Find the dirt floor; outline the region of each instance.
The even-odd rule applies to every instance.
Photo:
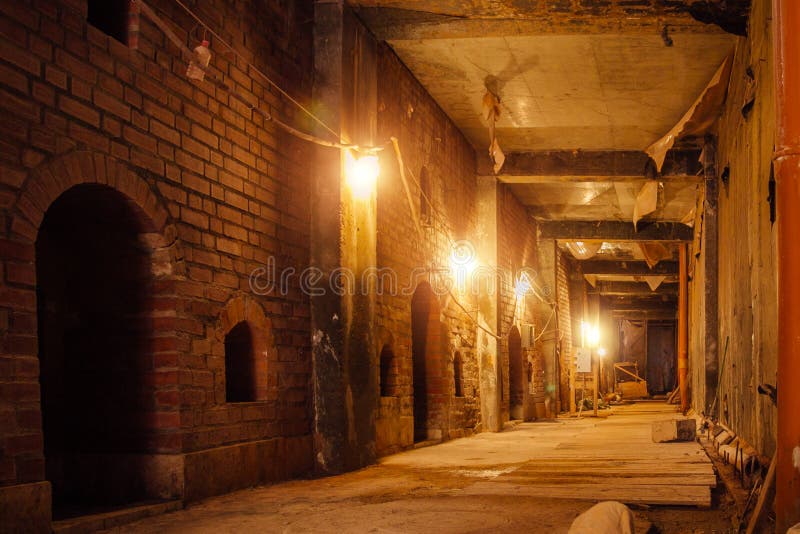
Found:
[[[525,423],[503,433],[487,433],[383,458],[379,464],[352,473],[321,479],[295,481],[246,490],[207,500],[177,512],[150,518],[118,528],[114,532],[330,532],[335,533],[364,532],[434,532],[438,534],[481,532],[567,532],[575,517],[595,504],[592,495],[581,494],[579,499],[532,496],[506,484],[497,484],[497,490],[476,494],[474,489],[510,474],[525,471],[521,467],[580,441],[585,443],[594,428],[604,424],[600,419],[574,418],[542,423]],[[713,491],[711,507],[633,505],[637,533],[716,533],[733,532],[731,502],[719,484]],[[649,425],[649,418],[643,417],[640,425]]]

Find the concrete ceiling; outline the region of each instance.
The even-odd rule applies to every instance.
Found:
[[[552,220],[609,220],[632,221],[636,195],[641,187],[640,183],[601,182],[555,183],[535,184],[508,184],[512,191],[521,202],[530,207],[531,214],[538,218]],[[688,219],[693,222],[692,216],[696,203],[697,184],[665,181],[661,183],[656,211],[641,220],[652,220],[678,222]]]
[[[488,87],[500,99],[501,114],[495,128],[498,142],[508,157],[499,179],[503,181],[538,221],[559,221],[570,235],[583,231],[584,221],[622,221],[603,227],[613,229],[592,261],[644,263],[642,249],[620,230],[620,224],[632,223],[634,203],[646,179],[659,180],[657,209],[642,220],[653,227],[691,221],[702,182],[697,146],[691,139],[679,147],[686,152],[669,154],[663,174],[655,173],[643,151],[673,128],[700,95],[735,45],[736,37],[707,21],[739,33],[749,5],[743,0],[729,3],[737,9],[728,13],[696,13],[700,3],[689,0],[447,0],[347,0],[377,37],[386,41],[477,150],[480,175],[494,175],[488,156],[489,130],[483,115],[483,99]],[[600,293],[625,302],[674,303],[672,291],[662,288],[641,300],[642,275],[631,276],[621,273],[600,275],[591,279],[602,286]],[[665,237],[660,237],[674,257],[678,249]],[[618,296],[632,289],[638,296]]]
[[[487,124],[482,117],[482,100],[488,84],[500,98],[502,111],[497,126],[497,138],[505,152],[558,149],[609,150],[643,150],[673,127],[702,91],[733,46],[735,38],[727,34],[684,34],[671,36],[673,46],[666,47],[660,33],[650,34],[540,35],[450,39],[393,40],[388,43],[477,149],[484,150],[488,144]]]
[[[637,243],[625,242],[604,242],[600,248],[592,258],[593,260],[614,261],[644,261],[645,257],[640,247]],[[567,254],[571,256],[571,254],[566,246],[567,240],[558,240],[558,247]],[[677,246],[673,245],[667,246],[672,256],[671,260],[676,260],[678,256]]]

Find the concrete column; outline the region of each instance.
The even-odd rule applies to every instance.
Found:
[[[698,364],[705,364],[705,398],[696,400],[704,402],[703,406],[707,410],[711,405],[715,397],[718,385],[718,335],[718,278],[717,274],[718,266],[718,186],[716,168],[716,138],[709,136],[706,140],[703,153],[703,163],[705,179],[705,200],[704,204],[702,245],[703,251],[705,280],[704,285],[704,313],[703,322],[705,329],[705,361]]]
[[[677,363],[681,404],[681,411],[685,413],[688,409],[689,405],[688,375],[688,289],[687,266],[688,256],[686,243],[680,243],[679,248],[679,295],[678,318],[678,354]]]
[[[374,419],[378,404],[377,369],[378,357],[374,332],[375,298],[374,279],[367,288],[361,286],[369,277],[362,276],[376,265],[376,201],[374,192],[367,198],[356,198],[350,191],[345,174],[345,151],[319,147],[313,173],[311,241],[311,266],[319,270],[311,299],[314,418],[313,429],[317,470],[322,473],[335,473],[369,464],[375,459],[375,438]],[[375,132],[377,107],[376,43],[350,12],[339,2],[316,2],[315,7],[315,83],[313,89],[315,112],[339,137],[342,142],[368,145],[372,143]],[[320,124],[314,129],[317,136],[333,140],[333,134]]]
[[[501,380],[503,360],[499,356],[500,343],[505,342],[507,347],[507,340],[498,340],[479,328],[478,333],[478,352],[480,372],[481,417],[483,429],[489,431],[501,431],[503,426],[500,388],[504,385]],[[497,180],[492,176],[478,176],[477,191],[478,221],[476,233],[477,239],[475,245],[477,254],[481,262],[488,267],[487,273],[497,268]],[[479,308],[478,320],[490,331],[499,332],[498,304],[500,293],[499,286],[495,292],[481,291],[478,304]]]
[[[556,345],[558,341],[555,336],[544,335],[537,344],[537,348],[543,354],[545,400],[550,412],[554,412],[559,405],[558,398],[560,394],[569,385],[569,367],[562,364],[567,355],[561,355],[562,362],[556,359]],[[558,263],[557,246],[554,240],[539,237],[537,245],[538,269],[536,282],[543,290],[547,290],[544,296],[545,300],[557,298],[558,277]],[[537,323],[537,329],[543,328],[554,309],[549,303],[537,299],[536,308],[536,314],[539,319]],[[548,326],[548,330],[556,328],[556,319],[555,314]],[[554,414],[549,413],[548,417]]]

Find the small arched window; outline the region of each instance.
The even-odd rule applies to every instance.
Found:
[[[454,387],[454,393],[456,397],[463,397],[463,364],[461,355],[459,352],[455,352],[454,356],[453,365]]]
[[[382,349],[380,355],[380,393],[382,397],[392,397],[397,396],[398,382],[398,375],[396,365],[395,356],[390,345],[386,344]]]
[[[242,321],[232,328],[225,338],[225,366],[226,402],[251,402],[257,400],[256,359],[252,329],[246,321]]]
[[[424,225],[432,224],[432,213],[431,205],[432,201],[431,184],[429,176],[426,168],[422,167],[420,174],[420,222]]]

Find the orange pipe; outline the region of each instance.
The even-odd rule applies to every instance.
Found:
[[[679,281],[678,326],[678,371],[681,405],[681,411],[685,413],[689,407],[688,384],[687,378],[688,370],[688,289],[687,266],[687,244],[682,242],[679,246]]]
[[[778,392],[776,495],[777,532],[784,532],[800,520],[800,464],[800,443],[800,251],[797,247],[797,233],[800,228],[800,53],[800,3],[796,0],[773,0],[776,95],[777,129],[775,164],[777,207],[778,245]]]

